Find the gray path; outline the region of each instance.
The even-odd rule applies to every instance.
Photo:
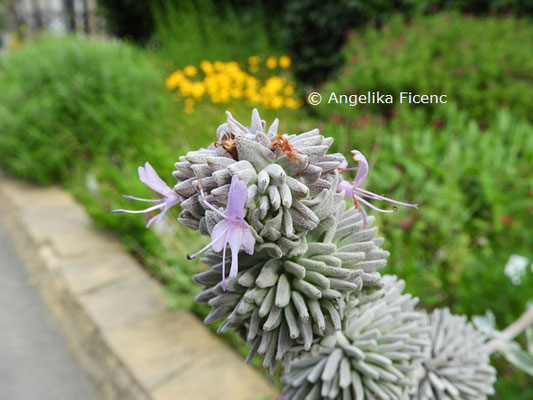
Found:
[[[13,250],[9,238],[0,224],[0,400],[97,400],[98,396],[71,354],[66,343],[45,309],[37,291],[32,285],[23,266]]]

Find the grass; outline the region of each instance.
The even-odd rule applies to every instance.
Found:
[[[187,115],[163,85],[168,71],[203,59],[240,60],[263,49],[270,54],[277,47],[266,45],[262,36],[250,41],[236,37],[238,17],[197,39],[197,25],[178,12],[159,17],[159,42],[151,54],[124,44],[96,43],[73,38],[48,40],[26,46],[0,61],[0,165],[13,175],[44,184],[61,183],[76,195],[99,226],[115,231],[152,274],[166,285],[171,307],[189,308],[201,316],[207,311],[191,301],[198,289],[189,276],[203,268],[197,261],[186,261],[184,255],[201,247],[208,239],[175,224],[176,212],[170,214],[165,223],[147,231],[140,216],[109,214],[109,209],[136,207],[119,196],[124,193],[146,198],[152,194],[136,177],[137,166],[149,160],[168,184],[173,184],[172,167],[178,156],[214,141],[216,127],[224,121],[224,110],[228,107],[240,122],[249,120],[250,108],[242,102],[226,104],[197,103],[194,114]],[[335,149],[344,153],[355,147],[367,155],[372,166],[367,188],[400,200],[421,203],[421,210],[400,209],[397,214],[380,216],[378,223],[391,255],[386,273],[395,273],[407,281],[407,290],[421,297],[424,307],[449,306],[453,311],[473,315],[492,308],[501,329],[519,315],[533,295],[533,273],[529,268],[521,285],[512,284],[502,269],[510,255],[516,253],[532,258],[531,212],[533,208],[530,172],[533,155],[533,126],[523,111],[529,103],[507,103],[506,109],[483,110],[484,124],[480,124],[478,107],[458,98],[438,110],[438,114],[423,108],[398,108],[393,115],[380,109],[347,109],[323,105],[311,111],[259,110],[268,123],[278,115],[282,131],[291,133],[319,127],[324,134],[335,138]],[[516,60],[524,74],[502,82],[502,87],[515,87],[516,79],[528,83],[532,78],[522,46],[489,45],[496,37],[492,31],[503,32],[509,42],[514,37],[508,30],[529,37],[531,32],[520,21],[506,20],[499,26],[492,20],[466,20],[455,15],[447,34],[444,15],[413,22],[426,32],[419,57],[409,45],[394,57],[424,60],[415,71],[433,70],[435,59],[422,57],[432,46],[445,45],[429,36],[451,37],[437,62],[444,65],[456,59],[455,44],[471,30],[476,32],[475,41],[489,64],[503,58]],[[409,85],[399,78],[414,74],[408,62],[398,64],[391,78],[384,72],[391,61],[379,55],[393,38],[408,34],[411,28],[399,20],[383,30],[370,29],[353,38],[344,50],[347,60],[357,57],[361,64],[348,63],[345,71],[325,86],[337,90],[352,81],[367,85]],[[498,399],[533,398],[528,377],[499,362],[500,378],[497,384]],[[463,78],[452,75],[442,77],[453,87],[460,87]],[[241,353],[245,351],[233,335],[227,338]],[[486,98],[476,91],[477,103],[483,105]],[[456,32],[461,20],[470,27]],[[237,40],[221,44],[217,37]],[[482,27],[487,28],[486,41],[481,33]],[[183,28],[174,36],[175,25]],[[172,24],[173,17],[184,25]]]
[[[281,48],[276,40],[272,39],[271,33],[276,32],[275,26],[266,26],[266,22],[262,17],[262,10],[256,7],[253,12],[243,13],[238,13],[227,3],[223,2],[219,4],[205,0],[194,1],[189,0],[179,2],[165,1],[153,7],[156,32],[152,44],[155,50],[166,60],[171,62],[170,67],[175,69],[184,67],[189,64],[197,65],[203,60],[235,61],[244,63],[249,56],[259,54],[281,54]]]

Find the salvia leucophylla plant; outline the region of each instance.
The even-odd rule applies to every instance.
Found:
[[[482,347],[486,337],[461,318],[439,310],[429,316],[414,308],[418,300],[403,293],[404,281],[380,274],[388,255],[365,208],[381,212],[393,212],[397,209],[384,210],[369,202],[375,200],[416,208],[416,204],[402,203],[361,188],[369,173],[369,164],[361,151],[352,151],[356,167],[350,167],[342,154],[328,152],[333,140],[320,135],[317,129],[300,134],[279,134],[277,118],[268,128],[253,109],[250,127],[246,127],[227,113],[227,121],[217,129],[215,143],[180,157],[172,174],[178,181],[171,190],[148,163],[138,169],[140,180],[162,197],[158,199],[125,198],[154,203],[151,207],[137,211],[120,209],[115,212],[147,213],[147,225],[162,220],[169,209],[179,204],[182,210],[177,221],[211,238],[210,243],[187,258],[201,257],[209,269],[193,277],[203,288],[195,299],[212,307],[204,323],[222,320],[219,332],[231,330],[237,333],[250,348],[249,361],[256,353],[263,356],[263,365],[273,373],[281,364],[284,371],[285,399],[391,400],[396,399],[482,399],[492,392],[495,371],[488,364],[489,347]],[[351,171],[357,171],[352,182],[342,177]]]

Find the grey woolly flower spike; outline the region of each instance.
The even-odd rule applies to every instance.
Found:
[[[203,235],[210,235],[214,226],[218,221],[218,215],[206,207],[199,197],[198,184],[200,180],[206,194],[205,201],[217,207],[225,207],[232,175],[236,175],[247,185],[246,221],[251,227],[256,240],[256,251],[265,250],[270,257],[280,258],[296,247],[305,246],[305,233],[316,228],[322,219],[331,214],[339,177],[337,169],[345,158],[340,154],[326,154],[333,141],[320,135],[317,129],[297,135],[277,135],[277,120],[266,130],[266,123],[260,119],[258,112],[254,108],[250,127],[244,126],[227,113],[227,121],[217,129],[218,142],[208,148],[190,152],[175,164],[176,170],[172,175],[180,181],[173,189],[187,200],[181,203],[183,210],[178,221],[193,229],[199,229]]]
[[[476,329],[464,316],[452,315],[448,309],[437,309],[430,316],[431,330],[431,347],[427,349],[426,358],[423,363],[420,373],[421,377],[417,393],[410,398],[414,400],[452,399],[457,400],[483,400],[494,393],[493,385],[496,379],[496,371],[489,363],[489,351],[486,346],[487,338],[484,334]]]
[[[301,399],[376,400],[408,399],[409,393],[417,386],[416,373],[422,362],[424,349],[429,343],[429,331],[426,314],[413,310],[419,300],[401,292],[406,283],[393,276],[383,276],[384,288],[371,294],[352,297],[346,307],[342,330],[324,339],[308,353],[303,353],[291,363],[291,370],[283,377],[286,393],[285,398],[293,400]]]
[[[374,219],[370,217],[367,226],[363,227],[362,215],[352,207],[346,210],[344,202],[337,193],[334,212],[307,235],[307,242],[287,252],[287,256],[277,259],[269,257],[265,250],[250,256],[241,256],[239,274],[234,278],[227,279],[227,291],[223,291],[221,285],[221,257],[210,252],[202,261],[210,265],[212,269],[194,276],[195,281],[204,285],[204,290],[197,296],[196,301],[208,303],[213,308],[204,322],[209,323],[219,319],[225,320],[219,330],[236,329],[251,348],[249,360],[257,353],[264,355],[264,366],[274,369],[279,361],[287,362],[286,353],[297,346],[308,350],[318,339],[339,330],[344,316],[344,299],[348,293],[358,292],[364,288],[381,288],[381,276],[377,271],[385,266],[388,253],[380,248],[382,240],[375,237],[378,229],[370,227]]]

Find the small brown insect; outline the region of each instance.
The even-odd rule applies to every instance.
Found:
[[[294,164],[299,164],[298,155],[299,154],[305,155],[309,161],[309,159],[306,154],[294,148],[290,142],[287,138],[281,135],[277,135],[272,142],[271,145],[272,150],[276,151],[280,151],[290,159],[296,163]]]
[[[234,135],[232,134],[225,134],[221,137],[220,142],[216,142],[215,145],[217,147],[221,146],[223,148],[231,155],[233,159],[238,160],[238,156],[237,149],[236,150]]]

